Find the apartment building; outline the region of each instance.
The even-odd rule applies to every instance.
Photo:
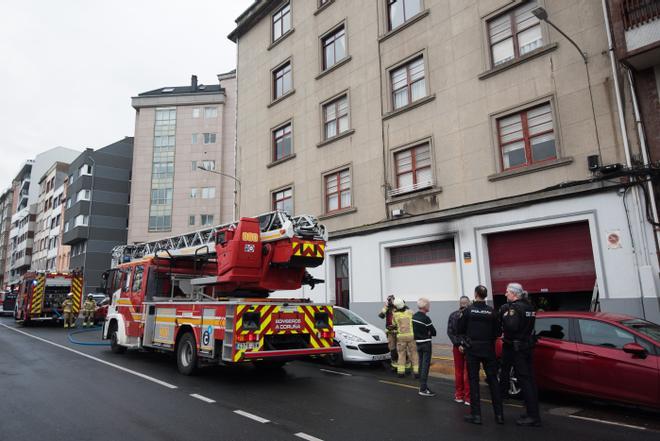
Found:
[[[133,160],[133,137],[126,137],[114,143],[96,150],[87,149],[71,161],[68,172],[63,220],[63,244],[70,246],[69,256],[60,254],[60,266],[68,261],[69,269],[83,272],[85,293],[94,292],[101,286],[103,272],[111,267],[111,251],[114,246],[126,243],[129,218],[131,186],[131,172]]]
[[[11,226],[11,216],[13,205],[13,192],[11,188],[4,190],[0,195],[0,289],[6,289],[7,287],[5,283],[5,268],[9,258],[9,233]]]
[[[587,309],[597,300],[603,310],[626,312],[658,321],[658,262],[652,229],[617,175],[606,180],[605,170],[620,170],[627,157],[641,156],[639,142],[622,137],[635,126],[629,114],[620,118],[608,49],[606,12],[598,1],[557,2],[545,0],[479,0],[271,1],[257,0],[236,21],[237,27],[228,37],[238,44],[237,170],[242,183],[240,214],[251,215],[275,208],[318,216],[331,231],[324,264],[313,275],[326,280],[325,286],[299,295],[350,307],[376,323],[378,311],[389,293],[413,302],[422,295],[432,300],[432,316],[442,324],[462,293],[470,296],[475,285],[486,284],[500,305],[507,282],[522,282],[537,305],[553,309]],[[586,53],[585,57],[548,22],[558,27]]]
[[[40,192],[39,180],[50,167],[58,161],[67,163],[76,157],[81,152],[63,147],[54,147],[39,154],[32,160],[27,160],[21,167],[12,184],[13,192],[13,205],[9,240],[11,257],[9,261],[7,283],[14,284],[18,282],[20,278],[31,266],[36,220],[38,209],[37,204]]]
[[[234,156],[235,130],[235,72],[218,75],[219,84],[204,85],[193,75],[189,86],[164,87],[140,94],[132,99],[132,104],[136,111],[135,144],[132,177],[131,209],[129,221],[128,242],[133,243],[176,235],[233,220],[235,214],[234,195],[239,186],[235,178]]]
[[[69,247],[62,244],[62,228],[64,221],[63,206],[65,202],[64,191],[65,182],[67,179],[69,164],[62,162],[55,162],[39,180],[40,193],[37,202],[37,209],[33,251],[31,265],[31,270],[52,272],[58,269],[57,257],[61,247]]]

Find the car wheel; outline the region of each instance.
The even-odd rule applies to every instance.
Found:
[[[176,350],[178,372],[184,375],[192,375],[196,373],[198,367],[197,350],[195,338],[193,334],[187,331],[179,340]]]
[[[337,367],[343,366],[344,364],[343,353],[341,352],[337,352],[339,353],[333,353],[325,356],[328,363],[332,366]]]
[[[126,348],[120,345],[118,341],[118,333],[117,324],[113,323],[110,327],[109,331],[110,339],[110,347],[112,352],[116,354],[120,354],[125,352]]]
[[[509,384],[508,387],[507,392],[510,397],[516,397],[520,395],[521,391],[521,390],[515,371],[513,367],[511,367]]]

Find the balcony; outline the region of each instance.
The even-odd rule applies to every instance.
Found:
[[[621,0],[619,4],[620,8],[620,17],[624,33],[626,52],[625,60],[635,68],[641,70],[657,65],[660,58],[660,3],[656,0]]]

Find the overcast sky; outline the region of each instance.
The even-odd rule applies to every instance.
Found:
[[[130,98],[141,92],[161,87],[189,84],[191,74],[197,74],[201,84],[217,84],[216,74],[235,69],[235,46],[226,37],[234,27],[234,20],[251,4],[251,0],[21,0],[1,2],[0,11],[0,191],[9,186],[21,163],[42,151],[59,145],[79,150],[102,147],[126,136],[133,136],[134,112],[130,104]]]

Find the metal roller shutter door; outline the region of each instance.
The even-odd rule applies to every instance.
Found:
[[[503,294],[509,282],[520,282],[529,293],[562,292],[583,292],[593,290],[596,277],[588,221],[547,227],[521,230],[488,235],[488,247],[491,275],[492,289],[495,294]]]

